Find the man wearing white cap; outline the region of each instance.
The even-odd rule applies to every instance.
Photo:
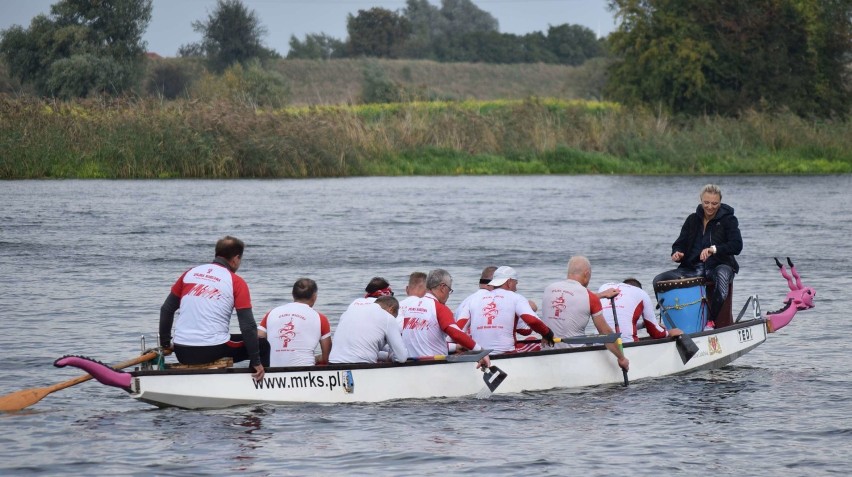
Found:
[[[614,333],[611,327],[607,324],[603,314],[600,298],[615,297],[618,293],[618,289],[610,289],[597,294],[587,289],[591,276],[591,266],[587,257],[575,256],[569,260],[567,278],[552,284],[545,288],[542,304],[542,320],[561,337],[585,336],[585,330],[591,318],[599,334],[605,334]],[[610,343],[605,346],[617,357],[619,366],[627,371],[629,365],[629,361],[615,343]],[[561,342],[557,347],[570,347]]]
[[[546,342],[553,343],[553,332],[536,316],[527,299],[516,292],[518,280],[516,271],[512,267],[502,266],[496,269],[489,284],[493,290],[482,289],[476,292],[469,300],[466,308],[459,313],[459,320],[468,319],[470,324],[470,332],[475,341],[485,348],[493,349],[496,354],[515,351],[515,330],[518,319],[523,320],[528,326],[541,335]]]
[[[472,294],[467,296],[457,307],[454,314],[458,326],[464,331],[469,334],[469,326],[468,317],[466,317],[462,320],[460,320],[462,311],[463,311],[468,307],[469,301],[475,297],[480,290],[491,290],[494,288],[490,284],[494,273],[498,267],[493,266],[489,266],[484,268],[479,280],[479,289]]]

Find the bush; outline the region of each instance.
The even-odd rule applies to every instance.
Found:
[[[123,75],[119,63],[107,57],[100,57],[90,54],[80,54],[54,61],[50,67],[46,83],[47,93],[53,96],[64,99],[79,97],[86,97],[103,93],[113,93],[124,89],[122,85],[116,84]]]
[[[289,88],[283,77],[276,72],[266,70],[261,66],[260,61],[251,61],[245,69],[241,64],[235,64],[225,70],[220,77],[209,73],[204,74],[199,82],[192,89],[192,96],[199,99],[208,100],[228,100],[252,107],[282,107],[287,104],[289,97]]]
[[[364,69],[364,78],[362,87],[361,100],[362,103],[391,103],[400,101],[401,97],[400,87],[388,78],[384,70],[376,62],[368,62]]]
[[[152,68],[146,81],[145,89],[147,93],[168,99],[174,99],[188,95],[189,90],[192,82],[193,75],[186,67],[184,62],[161,60],[157,60]]]

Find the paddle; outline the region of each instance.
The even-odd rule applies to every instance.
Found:
[[[483,349],[477,352],[462,353],[447,355],[440,355],[416,357],[409,358],[410,361],[434,361],[461,362],[478,362],[493,350],[488,349]]]
[[[620,336],[617,332],[604,335],[589,335],[564,338],[556,337],[554,339],[554,343],[577,344],[589,344],[612,343],[616,342]]]
[[[735,323],[739,323],[746,311],[750,304],[753,297],[749,296],[747,300],[738,315],[735,321]]]
[[[683,333],[676,338],[676,347],[681,358],[683,364],[686,364],[694,355],[698,353],[699,349],[698,347],[690,337]]]
[[[690,337],[685,334],[681,334],[676,339],[676,347],[683,364],[685,364],[699,351],[698,347]],[[660,298],[659,303],[662,317],[667,324],[666,326],[670,329],[675,327],[673,321],[664,306],[664,299]]]
[[[87,374],[76,378],[47,387],[27,389],[19,391],[0,397],[0,411],[10,412],[11,411],[19,411],[32,405],[38,402],[49,394],[75,385],[92,379],[91,375]],[[157,358],[159,353],[152,351],[135,358],[112,366],[115,369],[122,369]]]
[[[482,368],[484,373],[483,378],[485,382],[485,387],[477,393],[476,398],[482,399],[490,397],[499,385],[507,377],[507,373],[501,370],[496,366],[491,366],[488,368]]]
[[[623,346],[621,336],[620,328],[617,316],[615,301],[615,297],[610,297],[611,304],[611,308],[613,313],[613,319],[615,327],[615,331],[617,335],[617,338],[615,342],[619,350],[623,354]],[[627,370],[621,367],[624,381],[624,387],[629,385]]]

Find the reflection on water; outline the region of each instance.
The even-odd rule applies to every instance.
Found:
[[[263,447],[263,442],[271,437],[269,434],[260,433],[262,420],[260,415],[264,414],[262,409],[253,410],[251,414],[236,417],[233,422],[237,426],[243,428],[243,435],[238,434],[234,435],[237,441],[237,452],[233,459],[240,461],[249,461],[239,466],[232,468],[232,470],[243,471],[249,469],[251,461],[257,458],[256,451]]]
[[[258,459],[263,457],[263,453],[268,441],[274,437],[275,432],[264,428],[264,420],[268,418],[270,413],[262,407],[241,406],[236,408],[204,412],[185,412],[175,409],[159,410],[151,413],[152,436],[156,437],[164,446],[169,448],[167,455],[177,456],[164,464],[188,471],[195,467],[185,459],[189,455],[210,455],[206,458],[213,458],[220,462],[232,462],[226,466],[231,471],[246,471],[252,469]]]

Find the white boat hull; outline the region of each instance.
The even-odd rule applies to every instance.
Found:
[[[262,403],[320,403],[377,402],[400,399],[417,399],[472,396],[484,389],[483,373],[471,362],[420,361],[398,365],[334,365],[305,368],[270,368],[261,382],[255,384],[247,368],[233,368],[213,370],[134,371],[130,393],[133,398],[159,406],[174,406],[184,408],[219,408],[243,404]],[[494,392],[499,394],[622,383],[623,375],[613,355],[602,346],[492,357],[492,362],[508,375]],[[765,321],[758,319],[740,323],[724,329],[692,335],[700,351],[684,365],[673,339],[655,340],[625,345],[624,351],[631,364],[628,378],[632,381],[724,366],[764,342],[767,336]]]

